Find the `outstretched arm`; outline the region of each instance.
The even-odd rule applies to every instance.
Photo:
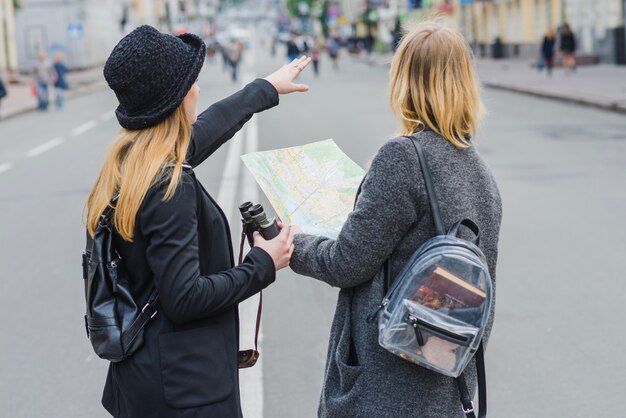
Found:
[[[310,58],[303,57],[289,64],[285,65],[265,78],[255,80],[236,93],[212,105],[199,115],[193,126],[192,138],[187,157],[188,162],[194,167],[201,163],[227,141],[233,137],[254,114],[276,106],[279,102],[278,95],[296,92],[308,92],[308,86],[292,82],[298,75],[310,63]]]

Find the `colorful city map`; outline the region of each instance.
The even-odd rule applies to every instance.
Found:
[[[336,238],[353,207],[355,196],[359,185],[364,175],[364,170],[342,152],[332,139],[299,146],[247,154],[241,158],[267,197],[277,214],[285,223],[297,225],[306,233]]]

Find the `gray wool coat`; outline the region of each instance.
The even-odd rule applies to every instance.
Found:
[[[354,208],[336,240],[304,234],[296,235],[291,267],[295,272],[318,279],[340,289],[330,337],[324,381],[318,413],[320,417],[342,418],[367,417],[440,417],[444,418],[463,417],[458,389],[454,380],[403,360],[379,346],[377,320],[369,324],[366,320],[383,298],[383,263],[392,254],[391,274],[394,278],[418,247],[435,234],[434,226],[416,152],[410,140],[401,136],[384,144],[377,153],[366,176]],[[501,200],[494,178],[474,147],[460,150],[432,131],[425,131],[415,135],[426,153],[445,228],[449,228],[457,219],[470,218],[479,225],[481,232],[480,246],[487,259],[495,290],[497,247],[501,218]],[[476,370],[473,359],[465,372],[472,391],[476,389]],[[488,339],[493,321],[493,312],[485,335]]]

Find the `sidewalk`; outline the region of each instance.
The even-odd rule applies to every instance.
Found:
[[[514,59],[495,60],[491,59],[477,59],[476,63],[480,79],[485,86],[570,102],[578,103],[615,111],[626,113],[626,67],[606,64],[581,66],[572,74],[566,74],[562,67],[554,69],[552,76],[548,77],[545,71],[539,73],[530,60]],[[391,54],[372,54],[372,57],[360,56],[350,56],[352,60],[373,65],[388,66],[391,60]]]
[[[527,60],[504,60],[478,59],[477,64],[479,76],[484,85],[490,87],[525,93],[537,96],[584,104],[615,111],[626,113],[626,67],[606,64],[580,66],[574,73],[566,74],[562,67],[554,69],[550,78],[545,71],[540,72]]]
[[[35,110],[37,106],[37,100],[31,93],[32,80],[29,76],[19,75],[17,84],[9,83],[8,77],[3,77],[3,81],[8,93],[7,96],[0,101],[0,119],[2,119],[20,114],[28,111]],[[88,70],[73,71],[68,73],[67,77],[70,88],[66,94],[66,98],[70,98],[80,94],[104,87],[106,83],[102,74],[102,68],[93,68]],[[50,110],[54,110],[54,86],[50,90]]]

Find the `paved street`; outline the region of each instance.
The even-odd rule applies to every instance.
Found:
[[[619,312],[626,299],[626,288],[621,261],[626,251],[626,186],[626,116],[615,113],[501,91],[485,90],[488,113],[476,144],[494,172],[505,203],[497,281],[496,325],[486,354],[490,417],[624,417],[623,400],[626,336]],[[83,329],[84,296],[79,257],[84,247],[83,205],[118,125],[112,113],[116,102],[113,93],[103,90],[69,100],[64,112],[27,113],[0,122],[0,380],[0,418],[103,418],[108,416],[99,404],[107,363],[94,356]],[[393,136],[395,125],[386,102],[387,68],[356,63],[343,56],[339,71],[333,71],[328,60],[321,62],[321,76],[316,79],[310,69],[300,77],[312,87],[308,94],[283,96],[279,107],[260,114],[235,138],[196,170],[204,185],[228,213],[235,240],[239,232],[236,205],[245,200],[259,200],[267,204],[236,156],[248,151],[269,149],[331,138],[357,163],[365,166],[382,143]],[[244,410],[247,418],[306,418],[316,416],[328,336],[338,290],[283,269],[274,285],[265,292],[260,364],[241,373]],[[246,78],[265,75],[284,62],[282,54],[270,59],[268,42],[248,51],[239,82],[234,85],[219,63],[206,65],[199,79],[202,108],[236,90]],[[241,306],[242,348],[250,348],[256,306],[253,300]]]

